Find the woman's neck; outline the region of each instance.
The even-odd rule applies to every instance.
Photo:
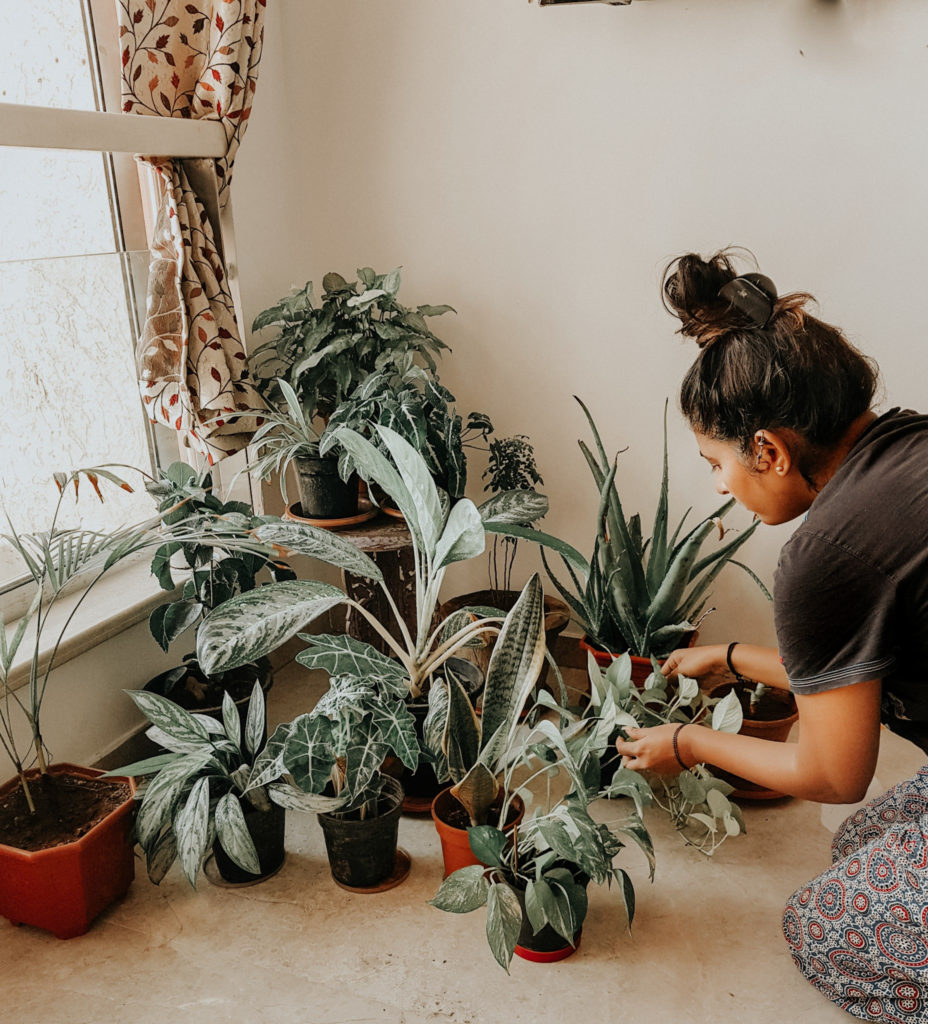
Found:
[[[832,478],[855,444],[866,430],[877,418],[876,413],[869,409],[856,418],[834,448],[826,461],[815,474],[815,482],[819,492],[831,478]]]

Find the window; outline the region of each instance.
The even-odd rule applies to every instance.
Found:
[[[8,5],[0,53],[0,208],[4,210],[0,247],[0,403],[7,426],[0,463],[0,497],[18,531],[46,530],[57,495],[51,473],[101,462],[115,462],[152,469],[161,449],[167,462],[178,455],[173,433],[150,426],[137,390],[134,351],[144,312],[148,262],[142,178],[132,153],[149,152],[204,157],[221,155],[226,144],[218,125],[102,111],[119,110],[115,7],[111,0],[30,0],[29,4]],[[131,496],[111,488],[104,506],[83,497],[77,509],[69,501],[67,525],[75,524],[78,512],[85,526],[101,528],[150,516],[154,507],[143,490]],[[10,546],[0,540],[0,596],[22,584],[21,567]],[[95,18],[101,46],[94,42]]]

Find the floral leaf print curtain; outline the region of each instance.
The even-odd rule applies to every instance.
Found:
[[[137,353],[141,393],[151,419],[176,429],[186,444],[212,463],[245,447],[256,425],[256,417],[237,414],[264,406],[249,383],[246,357],[227,277],[205,209],[192,188],[181,161],[151,156],[141,157],[155,172],[159,193],[159,211],[152,241],[146,321]],[[219,120],[229,143],[225,157],[215,162],[221,207],[227,202],[233,160],[251,112],[262,46],[265,0],[118,0],[124,113]]]

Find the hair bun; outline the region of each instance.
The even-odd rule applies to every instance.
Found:
[[[695,253],[686,254],[672,261],[665,272],[662,289],[665,307],[681,321],[680,333],[695,340],[700,347],[704,347],[730,331],[745,326],[748,321],[743,309],[723,293],[739,276],[726,249],[706,259]],[[767,310],[767,320],[772,310]]]

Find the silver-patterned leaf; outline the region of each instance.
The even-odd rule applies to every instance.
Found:
[[[177,845],[177,850],[183,872],[189,883],[195,890],[200,867],[207,848],[209,829],[209,779],[205,777],[197,780],[192,788],[185,805],[175,814],[173,828]]]
[[[278,784],[268,787],[269,796],[272,802],[286,809],[308,813],[326,813],[344,808],[348,801],[350,795],[345,791],[337,797],[330,797],[307,793],[303,793],[286,784]]]
[[[508,971],[521,929],[522,919],[522,912],[517,895],[507,884],[496,883],[489,886],[487,897],[486,935],[492,952],[498,963]]]
[[[146,850],[152,848],[158,836],[171,819],[189,778],[204,767],[211,757],[213,752],[207,751],[186,756],[160,771],[147,786],[136,817],[136,832],[141,846]]]
[[[159,729],[168,736],[184,743],[197,743],[209,739],[209,730],[202,717],[193,715],[165,697],[145,690],[126,690],[128,694],[146,717]]]
[[[446,912],[459,913],[467,913],[486,905],[489,884],[485,877],[485,869],[483,865],[469,865],[455,871],[446,878],[433,899],[427,902],[431,905]]]
[[[176,841],[173,831],[167,830],[160,835],[150,850],[146,850],[146,866],[148,877],[153,884],[158,885],[164,878],[167,872],[176,859],[177,855]]]
[[[331,675],[352,675],[363,679],[373,677],[394,684],[390,689],[400,694],[408,689],[408,674],[399,662],[383,654],[371,645],[347,635],[312,634],[300,635],[311,646],[295,657],[299,663],[310,669],[323,669]]]
[[[452,780],[447,761],[442,751],[442,738],[448,711],[448,686],[442,678],[434,678],[428,692],[428,710],[423,725],[423,748],[433,759],[432,768],[440,784]]]
[[[383,583],[382,572],[371,558],[354,545],[333,531],[309,525],[283,522],[267,524],[258,528],[255,532],[256,537],[263,542],[285,548],[288,552],[302,554],[322,561],[358,576]]]
[[[503,491],[493,495],[477,508],[483,523],[507,523],[515,525],[525,525],[533,523],[545,516],[549,510],[549,501],[546,496],[533,490],[519,490]]]
[[[218,801],[214,816],[217,839],[225,852],[234,863],[244,871],[257,875],[262,871],[253,839],[250,833],[238,798],[233,793],[227,793]]]
[[[429,557],[433,557],[443,523],[444,517],[437,489],[425,461],[419,452],[397,433],[384,426],[377,426],[378,433],[389,451],[413,504],[424,548]]]
[[[205,673],[212,674],[248,663],[274,650],[307,624],[329,609],[346,600],[346,595],[337,586],[317,581],[292,580],[268,584],[234,597],[209,613],[199,627],[197,639],[197,658]]]
[[[459,561],[463,561],[480,555],[484,552],[486,544],[486,536],[479,512],[473,502],[466,498],[462,498],[453,505],[442,533],[437,543],[434,560],[434,568],[438,569]]]
[[[230,741],[240,748],[241,746],[241,722],[238,710],[230,694],[226,691],[223,695],[222,708],[223,723],[226,734]]]
[[[321,793],[329,780],[336,755],[332,740],[332,724],[328,718],[303,714],[293,721],[282,752],[283,765],[297,787],[305,793]]]
[[[244,744],[246,752],[253,756],[257,754],[264,740],[266,723],[264,694],[260,682],[256,681],[253,688],[249,701],[244,733]]]

